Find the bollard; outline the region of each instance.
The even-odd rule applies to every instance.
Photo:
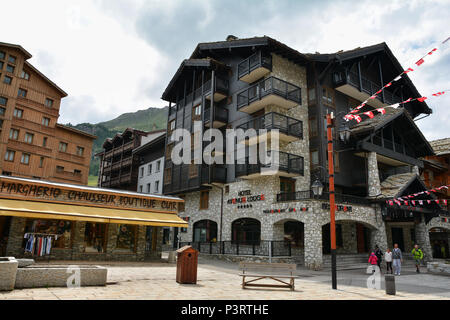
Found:
[[[391,274],[387,274],[386,273],[385,278],[386,294],[391,295],[395,295],[396,293],[395,280],[395,276]]]

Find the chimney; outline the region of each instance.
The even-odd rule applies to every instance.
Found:
[[[229,35],[226,37],[226,41],[231,41],[236,40],[239,38],[233,35]]]

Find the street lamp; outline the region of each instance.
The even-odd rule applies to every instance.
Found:
[[[316,196],[320,197],[322,194],[324,186],[323,185],[319,179],[316,179],[311,186],[312,191],[314,195],[314,196],[318,197]]]
[[[341,122],[339,132],[340,140],[344,142],[345,142],[349,141],[351,132],[348,123],[345,121],[341,120]]]

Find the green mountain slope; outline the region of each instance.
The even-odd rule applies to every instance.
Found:
[[[93,156],[102,150],[102,145],[107,138],[112,138],[115,134],[123,132],[127,128],[133,128],[145,131],[148,131],[166,128],[168,107],[162,108],[149,108],[145,110],[139,110],[133,113],[125,113],[114,119],[96,124],[86,123],[81,123],[76,125],[68,124],[67,125],[97,136],[97,138],[93,144],[92,156],[89,175],[98,176],[99,164],[99,159]]]

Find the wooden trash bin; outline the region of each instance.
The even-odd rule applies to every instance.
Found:
[[[182,284],[196,284],[197,280],[197,276],[198,256],[199,252],[190,246],[184,246],[176,251],[177,253],[177,265],[176,282]]]

